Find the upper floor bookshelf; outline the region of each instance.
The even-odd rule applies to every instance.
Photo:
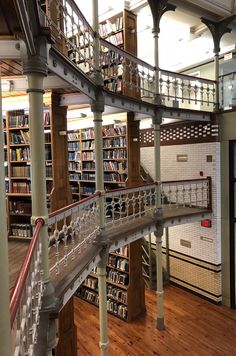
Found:
[[[31,165],[30,142],[29,114],[28,109],[22,110],[14,110],[6,112],[5,143],[5,165],[6,169],[5,178],[6,193],[7,197],[8,225],[9,237],[14,238],[30,238],[32,235],[32,230],[30,220],[32,214],[31,199],[32,195],[31,182]],[[49,106],[45,107],[43,116],[44,124],[45,157],[46,185],[46,189],[48,200],[48,206],[50,211],[56,210],[70,203],[71,202],[68,177],[67,171],[64,168],[68,166],[67,155],[67,142],[65,137],[60,136],[59,132],[66,129],[65,108],[58,108],[58,96],[55,94],[51,94]]]
[[[68,162],[69,178],[72,192],[73,200],[77,200],[94,193],[95,191],[95,174],[96,170],[95,161],[95,155],[94,151],[95,147],[94,134],[94,127],[81,129],[68,133]],[[114,124],[110,125],[104,125],[102,129],[103,137],[103,158],[104,180],[105,187],[108,189],[124,186],[127,178],[127,153],[126,130],[126,125],[122,124]]]

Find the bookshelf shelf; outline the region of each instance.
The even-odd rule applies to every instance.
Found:
[[[109,312],[125,321],[131,321],[137,317],[137,316],[145,311],[144,294],[144,287],[141,272],[141,254],[139,254],[141,247],[139,241],[136,241],[123,247],[116,251],[109,253],[107,272],[107,307]],[[76,295],[85,300],[95,305],[98,305],[98,294],[97,287],[98,285],[96,272],[92,271],[80,288],[77,290]],[[122,264],[125,269],[116,268]],[[116,282],[120,279],[120,283]]]
[[[8,216],[8,235],[10,239],[31,238],[32,234],[32,230],[30,220],[32,214],[31,199],[32,195],[31,190],[30,163],[30,134],[28,122],[29,122],[28,110],[21,110],[6,111],[5,126],[5,143],[6,147],[5,154],[5,158],[7,170],[5,169],[8,180],[6,183],[6,189]],[[44,112],[45,161],[46,175],[46,185],[47,197],[50,197],[50,211],[56,210],[70,203],[69,184],[67,171],[64,170],[68,163],[66,154],[67,144],[67,140],[63,137],[59,135],[59,131],[66,130],[66,109],[58,106],[59,96],[51,93],[46,99],[50,106],[45,107]]]

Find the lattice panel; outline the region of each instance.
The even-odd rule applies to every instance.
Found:
[[[161,126],[161,145],[171,145],[186,144],[195,143],[210,142],[214,142],[219,140],[219,125],[215,123],[180,123],[173,125],[174,124],[164,125]],[[140,131],[140,137],[141,147],[150,147],[154,146],[154,134],[153,129],[145,129]]]

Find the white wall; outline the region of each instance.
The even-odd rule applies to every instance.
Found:
[[[212,176],[212,192],[213,206],[212,228],[207,228],[201,227],[200,222],[182,225],[170,228],[169,232],[170,238],[170,249],[174,250],[205,261],[217,264],[221,263],[220,221],[220,143],[202,143],[200,144],[194,144],[170,146],[161,146],[161,180],[176,180],[201,178],[200,172],[203,172],[203,177]],[[141,149],[141,162],[145,169],[150,173],[153,178],[154,174],[154,147],[146,147]],[[176,154],[184,154],[188,156],[188,162],[177,162]],[[191,248],[185,247],[180,245],[180,239],[191,241]],[[212,162],[206,162],[206,155],[212,155]]]

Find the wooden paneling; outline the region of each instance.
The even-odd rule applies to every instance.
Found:
[[[76,327],[74,323],[74,311],[73,296],[67,303],[64,307],[59,314],[58,333],[59,340],[58,343],[56,351],[56,356],[75,356],[77,355],[76,346],[76,340],[77,336],[76,331]]]

